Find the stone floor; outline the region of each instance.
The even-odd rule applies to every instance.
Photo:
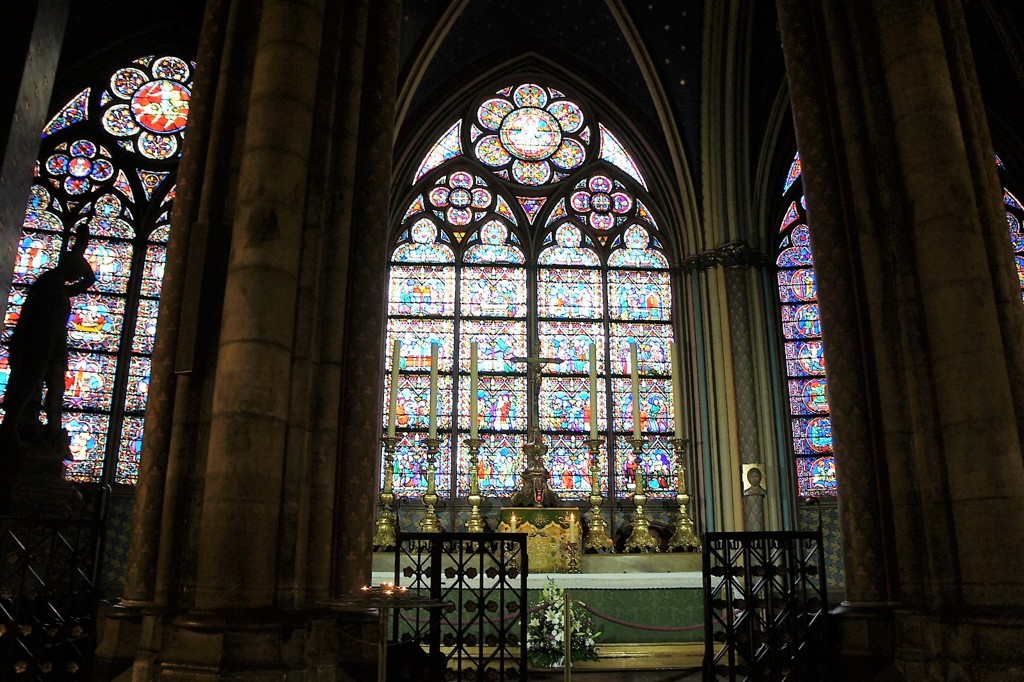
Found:
[[[686,669],[688,670],[632,671],[593,671],[573,673],[571,677],[572,682],[699,682],[702,678],[700,669]],[[528,679],[540,682],[556,682],[564,679],[564,673],[561,669],[541,673],[532,670]]]

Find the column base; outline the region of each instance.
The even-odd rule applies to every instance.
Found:
[[[894,666],[895,640],[895,621],[894,610],[897,604],[882,602],[860,603],[845,602],[831,611],[833,651],[832,672],[837,682],[858,682],[864,680],[886,681],[903,679]]]
[[[895,665],[906,680],[945,679],[969,679],[973,682],[1003,682],[1009,680],[1024,680],[1024,608],[975,607],[935,611],[896,610],[896,640]]]
[[[860,604],[845,602],[832,611],[834,627],[833,640],[836,644],[831,668],[838,682],[866,680],[886,681],[907,680],[969,679],[975,682],[1004,682],[1008,680],[1024,680],[1024,650],[1020,644],[1024,639],[1024,609],[1010,607],[962,608],[943,611],[910,609],[895,604],[883,603]]]
[[[173,618],[156,614],[144,614],[139,625],[139,642],[134,659],[132,675],[133,682],[212,682],[226,680],[253,682],[288,681],[345,682],[362,679],[377,669],[376,647],[361,644],[376,641],[377,616],[371,613],[324,614],[318,611],[292,612],[262,610],[226,611],[192,611]]]

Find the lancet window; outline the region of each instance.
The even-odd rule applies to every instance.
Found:
[[[97,279],[89,291],[72,299],[68,330],[69,351],[62,420],[70,440],[69,478],[78,482],[136,484],[150,369],[174,192],[174,177],[188,116],[194,64],[174,55],[141,57],[105,75],[73,96],[46,124],[17,254],[0,345],[0,391],[5,389],[9,374],[7,345],[28,288],[40,274],[54,266],[73,241],[78,226],[87,222],[90,237],[85,255]]]
[[[435,485],[441,497],[465,497],[469,490],[470,460],[465,443],[470,431],[470,347],[475,341],[478,349],[477,425],[482,443],[476,467],[483,496],[509,497],[517,490],[525,464],[522,447],[535,427],[548,449],[546,460],[551,488],[565,500],[586,498],[591,488],[587,445],[592,418],[605,442],[599,457],[602,491],[624,497],[637,465],[645,470],[651,497],[671,497],[675,489],[671,467],[672,407],[669,352],[673,336],[669,264],[654,202],[637,159],[582,101],[548,85],[520,81],[481,97],[438,135],[413,175],[391,251],[386,348],[399,341],[396,417],[397,446],[392,474],[397,496],[415,496],[427,489],[424,438],[429,428],[429,389],[432,341],[438,343],[437,429],[440,440]],[[640,428],[648,441],[639,465],[625,439],[633,434],[630,343],[638,348]],[[386,424],[389,408],[393,354],[388,353],[383,411]],[[537,386],[533,385],[527,358],[543,358]],[[590,350],[594,351],[598,390],[591,401]]]
[[[825,369],[825,358],[821,342],[821,328],[805,201],[802,191],[800,156],[797,152],[784,183],[783,196],[790,201],[780,225],[780,244],[777,262],[792,433],[798,496],[819,497],[837,494],[837,488]],[[1015,195],[1004,187],[1003,196],[1018,280],[1024,298],[1024,207]],[[1006,166],[997,155],[995,161],[1005,182]]]
[[[804,497],[822,497],[836,494],[837,487],[830,412],[825,374],[825,356],[822,348],[820,314],[817,298],[816,276],[812,259],[805,201],[802,191],[800,156],[797,152],[784,183],[783,196],[789,203],[779,227],[780,244],[777,259],[777,273],[784,343],[790,418],[798,496]]]

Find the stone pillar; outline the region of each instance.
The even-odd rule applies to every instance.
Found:
[[[70,4],[69,0],[37,0],[0,4],[0,63],[15,73],[4,79],[0,88],[0,130],[5,131],[5,137],[0,137],[0,240],[0,320],[6,310],[10,285],[33,175],[33,168],[39,152],[40,134],[46,123],[55,75],[63,41]]]
[[[278,539],[293,347],[307,168],[310,156],[323,9],[321,0],[267,0],[263,4],[238,184],[238,194],[227,277],[213,398],[194,604],[198,610],[233,608],[265,609],[275,607]]]
[[[1024,588],[1016,548],[1024,545],[1024,466],[1021,455],[1021,340],[1024,326],[993,155],[959,2],[855,2],[778,0],[779,16],[808,206],[812,249],[817,273],[840,491],[848,607],[841,620],[843,671],[851,680],[873,672],[888,654],[897,671],[909,679],[1004,679],[1024,668],[1020,650]]]
[[[751,337],[751,307],[748,292],[750,268],[770,263],[766,256],[758,253],[742,242],[732,242],[719,248],[716,252],[725,272],[733,372],[738,420],[738,441],[741,464],[760,464],[760,487],[768,486],[766,464],[760,451],[757,394]],[[744,494],[742,502],[744,531],[766,531],[766,500],[763,494]],[[740,471],[737,477],[742,490],[750,485]],[[779,496],[778,487],[772,494]]]
[[[349,238],[344,356],[342,363],[344,379],[340,416],[341,438],[338,457],[333,589],[338,592],[351,591],[369,583],[381,449],[383,353],[386,313],[388,241],[386,227],[391,224],[389,215],[392,161],[401,3],[393,0],[367,2],[367,29],[374,38],[365,42],[365,53],[353,56],[347,76],[353,95],[348,98],[350,113],[358,122],[358,128],[351,130],[347,143],[355,152],[353,172],[345,184],[351,186]]]
[[[143,613],[158,613],[173,603],[179,577],[186,572],[180,552],[184,520],[194,514],[192,482],[196,477],[192,467],[192,452],[180,434],[197,432],[202,382],[192,382],[191,374],[195,368],[195,304],[201,290],[211,214],[211,197],[204,199],[203,186],[218,175],[218,158],[224,155],[225,140],[213,129],[216,73],[210,66],[218,62],[220,50],[226,41],[222,1],[207,2],[189,113],[188,134],[178,168],[172,225],[162,286],[156,338],[151,359],[151,376],[139,477],[134,497],[133,528],[122,600],[110,608],[102,639],[98,644],[95,664],[99,674],[114,674],[136,657]],[[179,426],[178,438],[172,440],[175,424]],[[178,355],[188,356],[188,362],[179,362]],[[189,274],[196,284],[188,288]],[[188,349],[180,354],[182,344]]]

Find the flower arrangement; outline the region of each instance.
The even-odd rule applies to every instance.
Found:
[[[565,642],[564,623],[564,611],[565,605],[564,590],[556,585],[553,580],[549,579],[542,591],[541,597],[536,609],[531,610],[527,627],[527,645],[529,662],[536,667],[560,667],[564,665]],[[570,603],[570,649],[572,661],[598,659],[596,641],[601,633],[594,631],[592,621],[588,613],[574,604]]]

